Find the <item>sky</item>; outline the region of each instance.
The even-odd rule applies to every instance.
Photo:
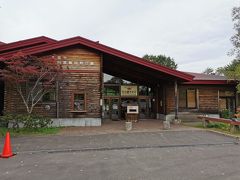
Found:
[[[59,40],[77,36],[81,36],[129,53],[141,57],[146,54],[152,54],[156,55],[161,54],[172,57],[178,65],[178,69],[182,71],[195,72],[201,72],[208,67],[217,68],[230,63],[233,58],[227,55],[232,47],[230,37],[234,34],[231,13],[232,7],[240,5],[240,0],[86,0],[0,0],[0,41],[8,43],[38,36],[47,36]]]

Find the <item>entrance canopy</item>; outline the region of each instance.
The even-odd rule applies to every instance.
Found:
[[[163,66],[157,65],[159,64],[149,63],[148,61],[140,59],[145,62],[143,62],[137,61],[139,62],[134,62],[108,54],[104,54],[103,57],[103,72],[109,74],[113,76],[119,77],[138,84],[147,85],[152,85],[162,83],[168,81],[172,81],[176,79],[180,81],[187,81],[189,80],[184,77],[178,76],[175,74],[177,72],[165,72],[161,70]]]
[[[26,40],[14,43],[11,43],[11,46],[5,47],[0,55],[0,57],[6,58],[10,58],[15,53],[20,50],[27,55],[39,55],[49,53],[56,50],[78,46],[88,48],[98,52],[102,54],[103,66],[103,72],[134,82],[142,84],[156,84],[165,81],[173,80],[177,80],[181,82],[185,82],[192,81],[194,76],[183,72],[171,69],[166,67],[143,59],[138,57],[118,50],[104,45],[97,42],[86,39],[87,38],[77,37],[71,38],[59,41],[57,41],[50,39],[45,38],[37,38],[35,42],[44,41],[46,43],[37,45],[34,43],[34,39]],[[35,46],[28,45],[29,43]],[[0,47],[0,52],[3,47]],[[25,44],[25,46],[22,45]]]

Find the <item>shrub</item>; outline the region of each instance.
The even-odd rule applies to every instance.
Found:
[[[13,125],[13,129],[19,129],[21,123],[22,125],[23,123],[23,127],[26,128],[35,129],[47,127],[48,125],[52,124],[52,122],[50,118],[45,117],[37,115],[31,114],[16,114],[18,115],[12,114],[7,114],[5,115],[0,117],[0,119],[1,121],[6,123],[7,125],[10,121]],[[4,126],[7,127],[7,126],[8,125]]]
[[[52,122],[50,118],[42,117],[44,116],[34,115],[20,115],[19,119],[21,119],[21,121],[23,124],[25,128],[32,128],[34,129],[46,127],[51,124],[52,124]]]
[[[213,128],[225,130],[229,130],[230,129],[230,125],[229,124],[221,123],[210,123],[206,126],[209,128]]]
[[[12,114],[7,114],[3,116],[0,116],[0,127],[8,127],[9,120],[10,122],[13,118],[14,120],[14,115]]]
[[[220,117],[222,118],[229,119],[233,117],[235,115],[227,109],[224,109],[220,111]]]

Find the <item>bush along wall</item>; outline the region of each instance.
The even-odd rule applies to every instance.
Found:
[[[220,118],[222,118],[229,119],[234,117],[234,113],[229,111],[228,109],[224,109],[220,111]]]
[[[8,127],[8,124],[11,123],[13,129],[19,129],[21,126],[22,124],[23,128],[36,129],[47,127],[52,124],[52,120],[51,119],[46,117],[33,114],[7,114],[5,115],[0,117],[0,122],[3,128],[4,127]]]

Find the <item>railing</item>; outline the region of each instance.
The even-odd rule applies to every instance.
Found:
[[[230,124],[230,131],[233,132],[234,132],[239,130],[240,122],[240,121],[234,120],[236,119],[231,119],[217,118],[205,116],[198,116],[197,118],[201,119],[203,123],[203,126],[206,127],[207,127],[210,122],[219,122],[223,123]]]

